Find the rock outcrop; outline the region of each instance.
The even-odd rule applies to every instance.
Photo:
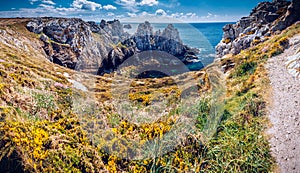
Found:
[[[216,47],[216,54],[218,59],[227,54],[237,54],[241,51],[253,45],[255,45],[268,39],[268,37],[281,31],[288,27],[300,19],[300,1],[294,0],[292,2],[284,0],[275,0],[272,2],[265,2],[259,3],[257,7],[254,8],[248,17],[244,17],[239,20],[236,24],[228,24],[223,27],[223,39]]]
[[[135,34],[131,37],[121,42],[109,53],[107,58],[105,58],[98,71],[98,74],[108,73],[114,70],[123,62],[128,58],[135,54],[140,52],[153,50],[165,52],[179,58],[184,63],[193,63],[192,59],[199,59],[196,55],[198,52],[198,50],[190,48],[184,44],[180,38],[178,30],[171,24],[170,24],[162,31],[159,30],[155,32],[152,27],[150,23],[146,21],[146,22],[139,25]]]
[[[124,32],[124,27],[118,20],[108,21],[102,20],[100,24],[91,21],[87,22],[76,18],[69,19],[63,18],[33,18],[26,26],[28,30],[39,35],[40,39],[44,44],[43,48],[48,57],[49,60],[57,64],[73,69],[91,73],[103,74],[108,73],[113,71],[128,58],[137,53],[150,50],[154,50],[166,52],[181,59],[185,63],[193,63],[193,59],[198,59],[197,55],[197,50],[184,45],[180,38],[178,30],[174,26],[170,24],[162,31],[154,31],[150,23],[146,22],[139,25],[135,34],[131,36],[126,32]]]
[[[145,23],[139,25],[136,33],[133,37],[133,41],[135,42],[138,49],[142,51],[153,50],[165,51],[175,56],[183,56],[186,51],[187,51],[188,47],[184,45],[183,44],[181,39],[180,38],[178,30],[171,24],[168,25],[162,32],[159,30],[154,33],[153,28],[149,22],[145,22]]]
[[[108,21],[102,20],[101,19],[100,26],[105,32],[111,36],[113,42],[116,44],[121,41],[126,39],[131,36],[126,32],[123,30],[123,26],[120,22],[119,20]]]
[[[101,28],[92,22],[84,22],[83,20],[74,18],[70,19],[58,18],[35,18],[30,21],[26,26],[28,30],[35,33],[40,35],[40,40],[44,42],[44,46],[43,47],[50,61],[69,68],[83,71],[92,73],[96,73],[98,68],[102,61],[102,57],[107,56],[110,50],[109,44],[112,43],[110,36],[105,32],[101,30]],[[95,33],[100,33],[96,37],[92,35]],[[97,39],[102,39],[102,42],[97,41]]]
[[[132,29],[132,26],[129,24],[125,24],[124,23],[123,28],[128,29]]]

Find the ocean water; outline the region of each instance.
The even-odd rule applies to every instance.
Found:
[[[206,66],[214,61],[215,55],[215,47],[219,42],[222,38],[222,33],[223,35],[222,29],[224,25],[229,24],[227,23],[176,23],[175,22],[174,27],[178,29],[181,38],[184,44],[190,46],[188,47],[196,48],[200,50],[200,53],[196,56],[198,56],[198,58],[204,66]],[[168,23],[151,23],[155,31],[158,30],[162,30],[167,27]],[[188,65],[189,70],[198,70],[200,69],[202,65],[198,63],[193,63]],[[132,34],[136,32],[138,25],[138,23],[135,23],[131,24],[132,28],[130,29],[125,29],[128,33]]]

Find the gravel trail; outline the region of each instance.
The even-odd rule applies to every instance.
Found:
[[[286,68],[285,62],[286,62],[288,57],[294,55],[300,47],[300,34],[290,39],[290,47],[282,54],[269,59],[266,66],[271,84],[270,105],[269,103],[268,110],[269,118],[272,124],[272,126],[268,131],[271,137],[269,141],[270,141],[271,150],[272,154],[275,158],[279,167],[279,171],[283,173],[300,173],[300,79],[295,77],[290,74]]]

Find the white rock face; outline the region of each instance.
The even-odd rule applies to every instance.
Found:
[[[288,70],[290,74],[291,74],[295,77],[299,79],[300,79],[300,53],[298,53],[294,55],[287,58],[287,62],[285,63]]]

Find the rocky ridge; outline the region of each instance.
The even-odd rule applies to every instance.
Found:
[[[113,49],[103,61],[103,62],[99,68],[98,74],[108,73],[114,70],[123,62],[130,57],[138,53],[145,51],[160,51],[165,52],[178,58],[184,63],[190,63],[190,60],[199,58],[196,55],[198,50],[187,47],[189,46],[184,45],[180,37],[178,30],[170,23],[163,31],[157,30],[159,31],[154,31],[150,23],[146,21],[145,23],[141,23],[138,27],[136,33],[127,39],[115,46]],[[159,56],[155,55],[155,58],[162,62],[160,59],[164,56]],[[139,61],[138,57],[135,61]]]
[[[98,25],[94,22],[86,22],[80,19],[73,18],[69,19],[63,18],[35,18],[26,24],[27,29],[32,32],[39,35],[40,39],[44,44],[43,48],[47,55],[50,61],[60,65],[65,66],[69,68],[92,73],[96,73],[98,68],[102,62],[103,57],[107,56],[111,49],[110,45],[117,41],[113,40],[117,31],[119,37],[124,37],[127,35],[123,32],[120,32],[116,29],[116,32],[109,31],[113,24],[114,28],[119,25],[123,26],[117,21],[112,21],[111,23],[107,23],[103,22],[103,25]]]
[[[262,2],[257,5],[252,11],[248,17],[244,17],[239,20],[236,24],[228,24],[223,27],[223,39],[216,47],[216,54],[218,58],[220,58],[227,54],[238,54],[242,50],[246,49],[251,46],[255,45],[268,39],[271,35],[276,34],[281,31],[288,27],[300,19],[300,1],[294,0],[290,1],[282,0],[274,0],[271,2]]]
[[[140,24],[135,34],[131,36],[123,30],[124,26],[118,20],[108,21],[102,20],[99,25],[92,21],[88,22],[75,18],[68,19],[64,18],[33,18],[26,26],[28,30],[38,35],[43,44],[43,48],[48,57],[49,60],[57,64],[73,69],[86,72],[101,74],[108,73],[113,71],[128,58],[137,53],[150,50],[164,51],[181,59],[185,64],[198,57],[196,55],[197,51],[183,44],[178,31],[173,25],[169,24],[165,30],[153,32],[153,28],[149,22],[147,22]]]

